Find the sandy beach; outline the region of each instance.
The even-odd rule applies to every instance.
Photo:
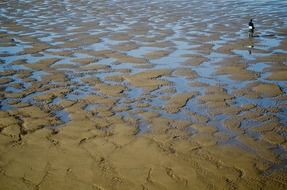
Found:
[[[283,190],[287,188],[287,1],[212,0],[208,1],[190,0],[67,0],[61,1],[5,0],[0,2],[0,190],[177,190],[226,189]],[[255,24],[255,37],[248,39],[248,22],[252,18]]]

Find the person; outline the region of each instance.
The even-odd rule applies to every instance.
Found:
[[[254,35],[254,31],[255,29],[254,24],[252,19],[250,19],[249,24],[249,37],[253,37],[254,36],[253,33]]]

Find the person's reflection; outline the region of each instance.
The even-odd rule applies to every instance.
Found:
[[[248,47],[248,51],[250,55],[252,54],[252,50],[254,47],[254,43],[253,38],[250,38],[249,40]]]

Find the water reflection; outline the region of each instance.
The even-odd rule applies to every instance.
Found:
[[[251,56],[252,52],[252,51],[254,47],[254,42],[253,38],[249,38],[248,44],[247,48],[248,46],[248,51]]]

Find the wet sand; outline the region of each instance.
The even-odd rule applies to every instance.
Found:
[[[10,190],[87,189],[93,190],[152,189],[277,189],[287,189],[287,77],[287,18],[285,1],[258,1],[239,0],[202,2],[197,0],[190,1],[184,0],[175,1],[119,0],[97,1],[83,0],[79,1],[68,0],[64,1],[4,1],[0,3],[0,189]],[[252,16],[255,22],[257,38],[248,39],[246,24]]]

